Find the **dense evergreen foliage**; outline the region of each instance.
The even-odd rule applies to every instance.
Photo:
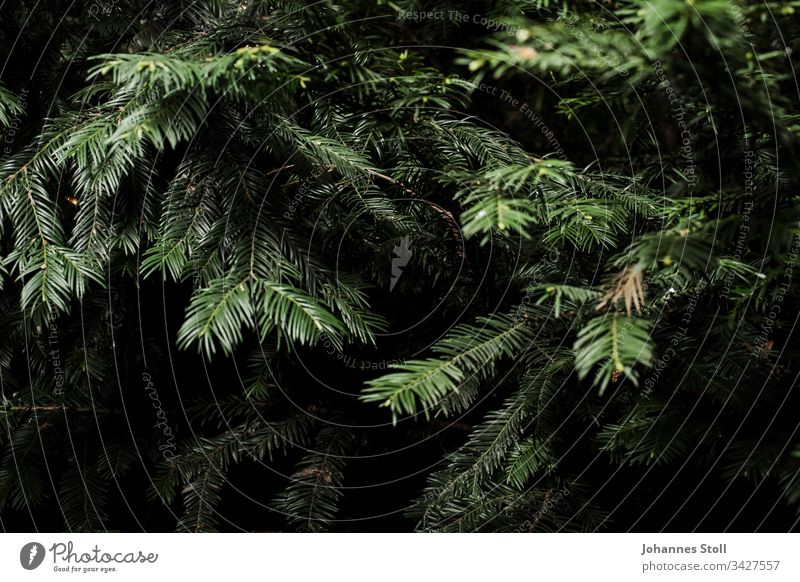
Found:
[[[497,0],[489,2],[342,1],[298,2],[197,0],[54,2],[0,2],[0,282],[0,421],[0,527],[6,530],[502,531],[783,530],[795,529],[800,495],[797,332],[800,236],[797,57],[800,2],[724,0]]]

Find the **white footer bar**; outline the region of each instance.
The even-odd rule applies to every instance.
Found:
[[[618,582],[651,580],[800,581],[800,538],[795,534],[349,534],[4,534],[0,535],[0,580],[91,580],[128,581],[180,579],[195,581],[216,580],[289,580],[326,582],[427,581],[487,582],[493,580],[605,580]]]

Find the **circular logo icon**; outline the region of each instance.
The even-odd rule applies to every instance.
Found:
[[[20,552],[20,562],[23,568],[27,570],[33,570],[40,566],[44,559],[46,552],[44,547],[42,544],[35,542],[30,542],[23,546]]]

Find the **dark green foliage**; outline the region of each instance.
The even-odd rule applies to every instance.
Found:
[[[0,506],[4,527],[58,529],[292,530],[557,531],[700,526],[693,516],[646,517],[629,506],[626,486],[676,512],[688,497],[691,512],[733,487],[742,503],[776,507],[766,527],[793,529],[800,499],[796,331],[800,237],[797,87],[792,74],[800,32],[795,3],[648,1],[337,2],[197,1],[150,3],[114,2],[108,15],[62,1],[0,8],[0,47],[8,60],[0,84],[0,322]],[[448,16],[452,12],[491,19],[496,28]],[[764,527],[760,522],[722,522],[715,529]],[[445,15],[432,20],[399,16],[423,10]]]

